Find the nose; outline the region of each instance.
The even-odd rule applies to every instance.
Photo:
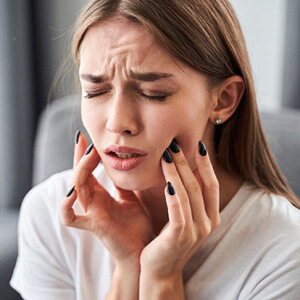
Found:
[[[108,118],[106,124],[106,128],[111,132],[117,134],[121,134],[138,135],[139,131],[138,109],[135,103],[130,98],[122,96],[117,96],[113,98],[115,99],[111,99]]]

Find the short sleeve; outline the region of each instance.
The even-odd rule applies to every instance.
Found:
[[[62,300],[75,299],[75,290],[69,266],[66,258],[67,256],[60,241],[63,237],[60,231],[60,214],[53,200],[57,195],[49,193],[49,184],[46,189],[44,185],[35,188],[29,192],[23,201],[20,213],[18,232],[19,253],[15,269],[10,283],[12,287],[18,291],[24,299],[37,300]]]

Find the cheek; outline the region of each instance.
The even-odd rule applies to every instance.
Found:
[[[88,103],[83,103],[81,106],[81,116],[83,124],[90,136],[93,142],[96,134],[98,135],[100,129],[100,132],[103,128],[104,124],[104,119],[98,116],[103,116],[104,114],[99,113],[98,109],[92,105]]]
[[[176,133],[175,137],[185,155],[186,159],[190,162],[191,166],[196,164],[194,160],[195,149],[197,146],[199,141],[202,140],[206,130],[208,121],[209,119],[208,114],[204,111],[199,110],[195,110],[184,116],[182,116],[178,119],[175,125],[174,125],[176,129]]]

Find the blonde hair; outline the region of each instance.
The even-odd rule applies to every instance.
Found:
[[[80,46],[88,29],[95,24],[108,19],[116,15],[121,15],[128,19],[138,23],[149,31],[156,39],[159,44],[178,60],[207,76],[211,88],[219,84],[225,79],[233,75],[239,75],[245,80],[245,91],[241,101],[234,115],[222,125],[216,126],[215,137],[215,148],[218,162],[225,169],[239,174],[267,192],[281,195],[287,198],[295,206],[300,207],[298,200],[287,184],[277,165],[266,140],[262,127],[257,107],[251,69],[243,35],[237,18],[230,4],[227,0],[136,0],[92,0],[83,11],[77,21],[73,42],[73,56],[76,63],[80,65]]]

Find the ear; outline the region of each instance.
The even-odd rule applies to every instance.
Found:
[[[245,89],[245,84],[243,78],[240,76],[235,75],[226,79],[215,91],[213,95],[213,100],[214,105],[210,117],[210,121],[215,124],[217,119],[220,118],[221,120],[219,124],[223,123],[229,119],[233,114],[237,108],[244,93]]]

